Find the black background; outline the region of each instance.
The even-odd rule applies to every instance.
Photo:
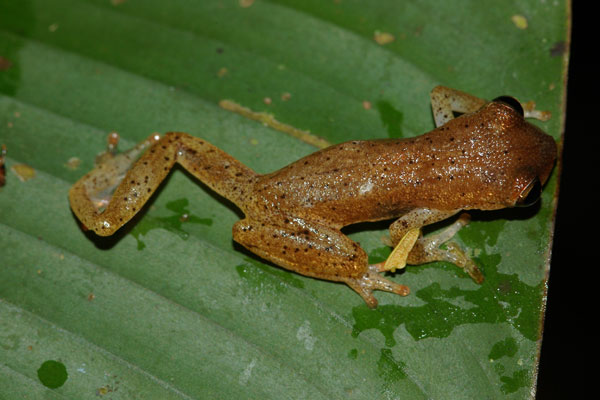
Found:
[[[598,56],[600,33],[600,20],[592,6],[596,2],[574,2],[572,10],[571,46],[567,90],[567,109],[559,197],[549,283],[548,298],[538,379],[537,400],[586,398],[576,396],[579,390],[588,388],[588,396],[597,393],[597,379],[587,380],[585,376],[588,368],[593,368],[595,355],[591,353],[596,347],[592,324],[598,312],[594,308],[598,282],[596,278],[600,261],[594,251],[600,247],[600,241],[594,239],[595,224],[596,188],[598,180],[596,159],[600,159],[600,153],[597,149],[600,138],[599,120],[600,115],[599,84],[600,63]]]

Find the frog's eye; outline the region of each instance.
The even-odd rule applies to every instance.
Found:
[[[527,186],[520,194],[516,202],[515,206],[530,206],[538,201],[541,194],[542,188],[541,181],[537,178],[533,179]]]
[[[496,98],[492,101],[502,103],[507,105],[510,107],[522,116],[524,116],[524,112],[523,108],[521,104],[518,100],[513,97],[509,96],[501,96]]]

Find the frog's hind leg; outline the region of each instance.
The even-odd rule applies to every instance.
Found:
[[[179,132],[169,132],[161,138],[156,134],[141,143],[132,150],[116,155],[112,151],[104,157],[96,168],[82,178],[70,189],[69,198],[72,209],[84,226],[102,236],[107,236],[112,234],[140,211],[176,163],[180,165],[209,187],[239,206],[243,205],[257,174],[228,154],[202,139]]]
[[[369,307],[375,308],[378,302],[372,294],[373,290],[382,290],[405,296],[410,292],[407,287],[388,280],[381,276],[376,269],[368,266],[368,257],[361,247],[337,229],[295,218],[284,218],[280,221],[263,222],[247,218],[236,223],[233,228],[233,239],[259,256],[285,268],[310,277],[345,283],[361,295]]]

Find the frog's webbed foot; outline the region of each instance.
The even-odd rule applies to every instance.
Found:
[[[397,294],[401,296],[406,296],[411,292],[408,286],[396,283],[387,279],[380,275],[381,271],[377,264],[373,265],[369,265],[366,273],[360,278],[349,279],[344,282],[361,296],[370,308],[376,308],[378,303],[372,292],[375,290],[385,291]]]
[[[471,277],[476,282],[480,284],[484,281],[484,277],[478,267],[460,247],[457,243],[450,241],[455,234],[464,226],[468,224],[470,218],[468,214],[463,213],[454,223],[439,233],[425,237],[421,237],[416,241],[414,246],[408,255],[406,262],[413,265],[437,261],[444,261],[449,262],[465,270]],[[446,249],[439,248],[443,244],[445,244]]]
[[[116,149],[119,139],[119,135],[114,132],[108,135],[108,143],[107,150],[96,157],[95,168],[79,180],[69,191],[69,198],[71,207],[81,222],[85,230],[91,229],[97,232],[105,232],[110,235],[120,226],[104,218],[105,212],[110,204],[115,192],[121,184],[128,172],[144,152],[159,140],[159,135],[153,134],[129,150],[118,154]],[[117,206],[121,211],[127,207]]]
[[[95,208],[97,213],[101,213],[111,200],[116,189],[123,180],[126,174],[132,166],[149,147],[160,139],[160,135],[154,133],[133,147],[120,153],[117,152],[117,147],[119,140],[119,135],[115,132],[111,132],[107,138],[107,150],[101,153],[96,157],[95,164],[95,169],[88,174],[86,179],[82,180],[86,192]]]

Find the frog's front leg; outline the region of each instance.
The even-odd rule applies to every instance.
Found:
[[[404,296],[409,293],[408,287],[393,282],[382,277],[376,267],[368,266],[368,257],[360,246],[345,235],[340,230],[297,218],[285,217],[274,220],[264,221],[248,217],[233,225],[233,239],[259,256],[285,268],[307,276],[333,281],[344,282],[362,296],[369,307],[373,308],[377,306],[377,301],[372,294],[373,290],[383,290]]]
[[[457,213],[459,211],[444,211],[425,209],[414,209],[404,215],[394,222],[390,227],[391,244],[395,247],[392,253],[385,262],[377,265],[380,271],[400,269],[404,268],[406,264],[417,265],[437,261],[446,261],[454,264],[463,269],[478,283],[483,282],[483,276],[475,264],[456,243],[448,241],[470,220],[468,214],[463,213],[456,222],[438,234],[429,235],[426,237],[422,236],[421,227],[446,219]],[[446,249],[441,249],[440,246],[446,242]]]
[[[458,231],[468,223],[471,217],[466,213],[462,213],[456,221],[444,230],[439,233],[425,237],[421,236],[416,242],[414,246],[408,255],[407,263],[411,265],[417,265],[437,261],[444,261],[449,262],[463,269],[476,283],[481,284],[485,278],[477,266],[457,243],[450,241]],[[445,244],[446,249],[439,248],[443,244]]]
[[[170,132],[161,138],[156,134],[142,142],[131,150],[115,155],[112,150],[102,158],[96,168],[79,180],[69,191],[69,198],[72,210],[87,229],[91,229],[101,236],[107,236],[112,234],[134,216],[148,200],[173,167],[176,162],[212,189],[242,208],[256,176],[256,173],[226,153],[202,139],[178,132]]]

